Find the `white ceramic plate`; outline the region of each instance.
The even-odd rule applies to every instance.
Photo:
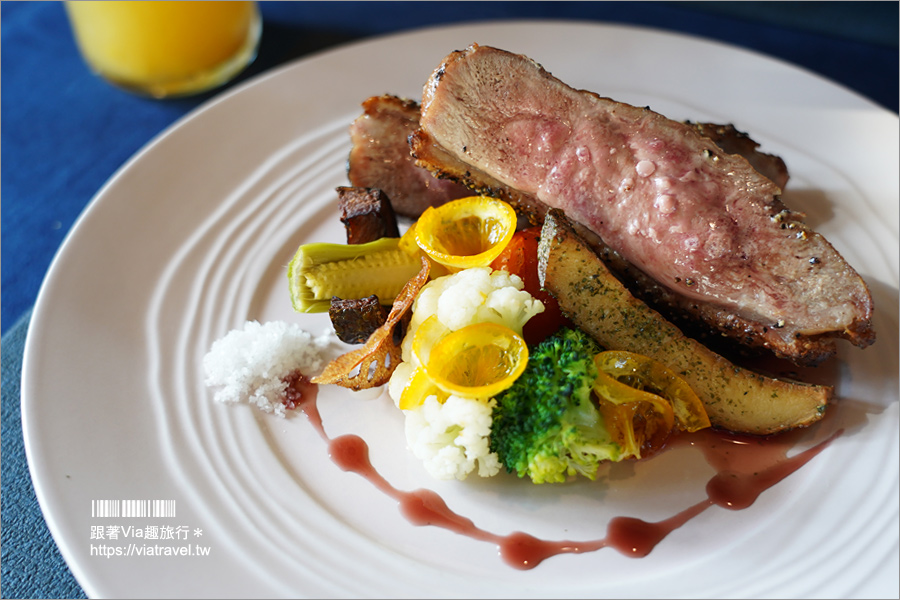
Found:
[[[898,532],[898,117],[833,84],[795,67],[724,45],[642,29],[583,24],[521,22],[431,29],[350,45],[287,66],[215,100],[173,126],[125,165],[98,194],[72,231],[47,275],[29,331],[23,378],[23,416],[26,447],[38,496],[52,533],[80,583],[93,597],[351,597],[886,597],[897,596]],[[793,177],[785,198],[829,238],[870,284],[876,303],[877,346],[864,351],[843,347],[837,362],[841,436],[811,463],[761,496],[751,508],[738,512],[712,508],[668,537],[646,559],[627,558],[612,550],[554,557],[529,572],[509,568],[494,547],[435,527],[414,527],[401,515],[396,503],[358,475],[341,471],[328,458],[326,445],[303,416],[281,420],[247,407],[215,404],[203,383],[200,360],[213,341],[248,320],[289,320],[317,334],[328,319],[291,313],[284,268],[300,242],[343,240],[332,191],[346,182],[347,129],[366,97],[387,92],[414,97],[443,55],[474,42],[526,53],[568,83],[676,117],[734,123],[787,161]],[[551,540],[603,538],[609,517],[624,514],[660,520],[702,499],[709,470],[673,451],[617,482],[534,487],[513,477],[436,483],[405,450],[401,417],[385,396],[369,398],[330,388],[319,395],[327,434],[358,433],[369,443],[373,465],[398,489],[433,488],[452,508],[499,535],[520,530]],[[92,500],[175,499],[175,517],[100,517],[92,513]],[[97,556],[101,548],[128,548],[130,542],[153,546],[197,545],[210,549],[206,556]],[[125,538],[126,531],[171,527],[181,541]]]

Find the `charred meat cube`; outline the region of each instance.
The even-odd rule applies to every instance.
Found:
[[[388,308],[382,305],[375,294],[361,299],[341,299],[336,297],[332,298],[329,310],[329,315],[335,331],[341,341],[351,344],[363,344],[375,330],[385,323],[388,315]]]
[[[340,219],[345,226],[348,244],[360,244],[370,242],[385,237],[399,237],[397,219],[388,196],[381,189],[354,187],[338,187]]]

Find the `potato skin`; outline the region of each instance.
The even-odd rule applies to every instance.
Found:
[[[714,426],[737,432],[764,435],[810,425],[823,417],[833,391],[831,387],[770,378],[737,366],[683,333],[653,309],[634,297],[608,269],[599,257],[579,238],[562,212],[552,209],[545,218],[538,250],[540,284],[556,297],[563,312],[579,327],[608,349],[633,351],[658,360],[681,375],[700,397]]]

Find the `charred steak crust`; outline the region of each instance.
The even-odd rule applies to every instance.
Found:
[[[713,141],[726,153],[739,155],[745,158],[755,170],[769,179],[783,191],[789,179],[788,168],[781,157],[759,151],[759,144],[752,139],[748,134],[735,128],[733,124],[700,123],[688,121],[685,123],[690,125],[701,135]]]
[[[676,123],[646,108],[634,107],[567,86],[529,58],[493,48],[475,45],[450,54],[435,71],[424,88],[420,128],[410,136],[411,151],[419,167],[508,201],[538,224],[549,207],[561,208],[617,274],[647,300],[675,319],[700,320],[707,328],[753,347],[764,348],[800,364],[815,364],[834,353],[836,336],[863,347],[875,341],[871,323],[873,304],[867,285],[828,242],[780,202],[780,187],[756,171],[745,158],[727,153],[693,124]]]

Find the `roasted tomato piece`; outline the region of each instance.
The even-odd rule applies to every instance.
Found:
[[[502,253],[490,264],[494,270],[505,270],[522,278],[525,290],[544,304],[545,310],[528,321],[523,329],[523,336],[527,344],[532,345],[538,343],[555,332],[563,326],[572,326],[571,322],[563,315],[555,298],[548,292],[542,289],[539,281],[537,251],[541,228],[534,227],[517,231]]]

